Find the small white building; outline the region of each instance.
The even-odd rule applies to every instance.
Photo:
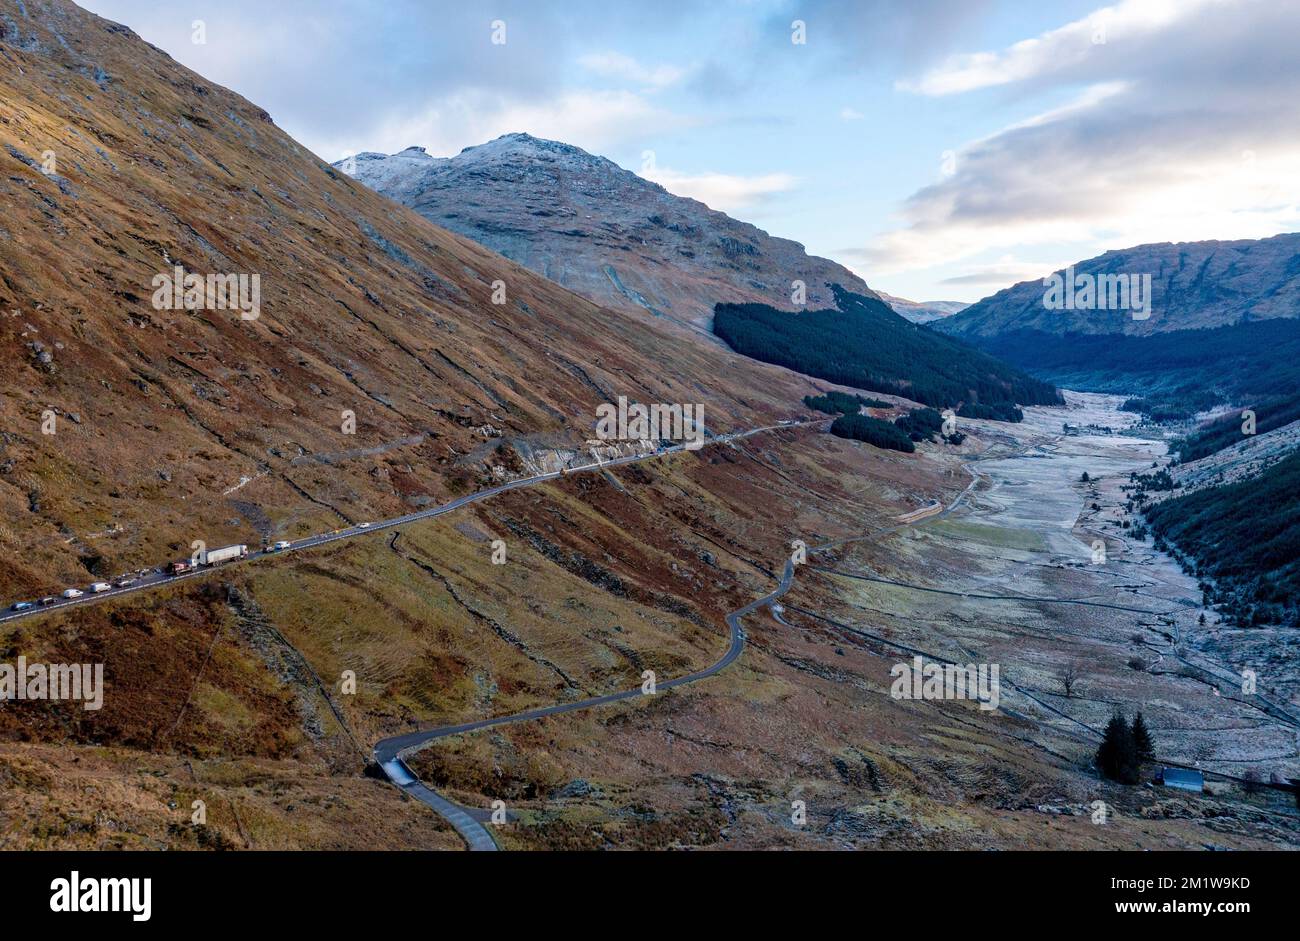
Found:
[[[1201,771],[1186,769],[1165,767],[1161,769],[1157,782],[1165,786],[1197,793],[1204,793],[1204,778]]]

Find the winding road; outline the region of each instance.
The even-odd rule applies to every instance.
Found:
[[[677,444],[642,454],[635,454],[518,479],[470,494],[426,510],[307,537],[279,550],[260,550],[221,565],[203,567],[178,575],[170,575],[161,570],[141,571],[135,584],[19,611],[9,610],[0,616],[0,624],[84,606],[201,577],[238,565],[388,530],[439,516],[506,492],[589,471],[603,471],[611,467],[654,459],[678,452],[696,449]],[[440,738],[494,726],[517,723],[648,695],[639,688],[580,701],[544,707],[517,714],[405,734],[380,741],[374,748],[374,758],[394,785],[424,803],[448,821],[475,851],[493,851],[498,847],[481,821],[490,818],[490,811],[460,807],[422,783],[402,760],[403,754]],[[740,619],[785,593],[793,582],[793,563],[787,562],[781,581],[773,592],[727,615],[731,644],[723,657],[703,670],[655,684],[657,691],[682,686],[713,676],[735,661],[743,651],[745,634]],[[828,424],[832,418],[788,421],[708,438],[704,446],[729,443],[770,431]]]
[[[179,575],[166,574],[162,569],[142,570],[132,585],[97,593],[86,592],[83,596],[71,599],[59,598],[53,603],[16,611],[10,607],[0,614],[0,624],[92,604],[177,583],[187,579],[200,578],[231,567],[383,531],[440,516],[511,490],[535,485],[586,471],[603,470],[611,467],[653,459],[688,450],[684,444],[677,444],[642,454],[636,454],[516,479],[500,485],[475,492],[432,508],[371,523],[365,523],[311,536],[292,542],[283,550],[255,550],[243,558],[217,565],[203,566]],[[830,423],[831,418],[797,421],[793,420],[733,433],[715,436],[706,440],[704,446],[728,443],[769,431]]]
[[[402,756],[442,738],[492,727],[514,724],[657,694],[662,691],[690,684],[715,675],[735,661],[743,652],[745,636],[741,618],[782,596],[793,584],[794,564],[787,560],[780,583],[772,592],[728,614],[726,619],[730,632],[730,645],[723,657],[707,667],[691,674],[656,683],[656,693],[643,692],[640,687],[578,701],[537,708],[520,713],[404,734],[379,741],[374,750],[374,757],[393,783],[443,816],[467,842],[471,850],[488,851],[498,848],[482,821],[490,817],[490,811],[466,808],[448,800],[423,784],[404,762]]]
[[[583,700],[534,709],[516,714],[409,733],[380,741],[375,748],[375,758],[393,783],[440,814],[457,830],[472,851],[491,851],[499,849],[487,825],[492,811],[458,805],[422,783],[405,763],[402,756],[447,737],[488,728],[514,724],[651,695],[638,688]],[[777,586],[770,592],[725,616],[730,633],[730,645],[722,658],[702,670],[657,684],[657,692],[694,683],[719,673],[740,657],[746,640],[742,619],[786,594],[793,584],[796,565],[788,558]],[[962,465],[972,480],[949,504],[934,503],[898,517],[895,525],[878,528],[868,533],[832,540],[806,549],[809,555],[844,545],[889,535],[948,516],[960,507],[984,478],[973,466],[983,460],[998,459],[988,453]],[[808,566],[829,575],[837,575],[974,599],[1074,605],[1113,609],[1137,614],[1157,615],[1161,612],[1082,599],[1059,599],[1024,596],[963,593],[837,571],[812,565]],[[1049,712],[1080,727],[1096,739],[1100,732],[1010,681],[1006,684]],[[798,607],[792,610],[864,636],[876,636]],[[930,652],[909,647],[879,637],[885,643],[940,662],[951,662]],[[1008,708],[1007,713],[1030,719]],[[774,610],[778,622],[786,623]],[[1179,766],[1167,759],[1165,765]]]
[[[655,693],[643,692],[641,687],[503,716],[415,731],[380,740],[373,749],[374,759],[392,784],[436,812],[458,832],[472,851],[493,851],[499,848],[488,827],[493,810],[460,806],[423,783],[405,762],[405,756],[443,738],[627,701],[695,683],[720,673],[739,658],[747,640],[742,619],[777,600],[793,586],[796,565],[787,558],[780,578],[773,590],[726,615],[730,644],[721,658],[699,671],[655,683]],[[175,577],[158,570],[141,574],[135,585],[25,610],[4,612],[1,623],[94,603],[211,574],[225,567],[295,552],[395,528],[440,516],[511,490],[532,486],[568,476],[653,459],[688,449],[679,445],[518,479],[460,497],[439,506],[369,524],[361,524],[301,539],[278,551],[263,550],[219,566],[204,567]],[[982,479],[973,464],[993,457],[988,454],[962,466],[972,478],[970,484],[946,506],[936,502],[898,517],[896,525],[878,528],[868,533],[832,540],[806,549],[810,555],[844,545],[880,537],[946,517],[959,508]],[[1083,605],[1153,615],[1161,612],[1079,599],[1059,599],[958,592],[814,566],[810,567],[826,574],[975,599]],[[830,418],[785,422],[709,438],[706,445],[729,443],[769,431],[829,423]],[[830,622],[841,629],[858,630],[796,607],[799,613]],[[1029,698],[1071,722],[1077,721],[1033,696]],[[1096,736],[1097,731],[1082,723],[1077,723]],[[914,651],[933,658],[930,652]]]
[[[390,781],[443,816],[465,840],[472,851],[492,851],[498,848],[484,822],[491,819],[491,811],[464,807],[449,800],[422,783],[405,762],[403,756],[443,738],[487,728],[519,723],[650,695],[638,688],[573,702],[538,708],[515,714],[408,733],[382,740],[375,747],[374,756]],[[744,649],[745,633],[741,622],[744,617],[780,598],[793,585],[795,566],[792,559],[787,559],[777,586],[769,593],[726,615],[731,644],[723,657],[702,670],[657,684],[656,691],[687,685],[715,675],[735,661]],[[868,533],[830,541],[806,549],[811,554],[838,546],[886,535],[948,515],[960,506],[981,479],[969,463],[964,466],[972,478],[971,483],[946,507],[937,502],[902,516],[896,526],[879,528]],[[821,424],[821,420],[797,424]]]

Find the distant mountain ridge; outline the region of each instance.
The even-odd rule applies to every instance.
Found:
[[[760,302],[792,311],[793,281],[805,283],[808,309],[833,305],[832,282],[862,295],[876,296],[858,276],[831,260],[808,255],[800,243],[774,236],[689,198],[677,196],[608,160],[571,145],[514,132],[447,158],[433,157],[417,146],[392,155],[368,152],[335,164],[363,183],[446,228],[478,242],[601,305],[616,308],[639,308],[708,330],[716,303]]]
[[[900,315],[915,323],[930,323],[953,315],[969,307],[969,303],[958,301],[914,301],[897,297],[876,289],[875,293]]]
[[[1130,310],[1052,310],[1045,305],[1043,279],[1022,282],[996,293],[937,323],[936,329],[966,338],[987,337],[1021,331],[1038,331],[1050,334],[1122,334],[1144,336],[1178,330],[1201,329],[1262,320],[1300,317],[1300,232],[1256,240],[1153,243],[1105,253],[1072,266],[1076,275],[1150,274],[1153,294],[1151,315],[1146,319],[1135,319]]]

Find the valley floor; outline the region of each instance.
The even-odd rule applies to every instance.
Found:
[[[117,684],[98,717],[0,708],[0,817],[8,847],[348,847],[362,831],[370,848],[458,847],[458,839],[434,813],[363,770],[374,741],[418,728],[471,721],[638,687],[647,668],[663,679],[705,668],[728,648],[724,614],[772,591],[794,539],[816,548],[777,610],[748,615],[744,656],[715,677],[652,697],[439,740],[408,759],[425,783],[480,811],[501,800],[512,820],[493,832],[503,848],[1109,848],[1296,847],[1300,821],[1291,796],[1214,777],[1207,795],[1104,784],[1089,767],[1097,735],[1114,709],[1144,712],[1161,758],[1226,774],[1297,775],[1295,707],[1262,675],[1259,696],[1241,694],[1238,659],[1201,615],[1196,584],[1148,547],[1126,539],[1120,516],[1128,473],[1160,459],[1161,443],[1122,435],[1062,436],[1062,423],[1121,426],[1116,398],[1069,395],[1070,409],[1029,409],[1024,425],[967,422],[961,448],[933,445],[906,456],[798,428],[524,489],[385,535],[229,571],[208,582],[47,618],[8,632],[9,649],[64,662],[100,654],[114,676],[151,679]],[[1001,708],[986,712],[970,702],[892,699],[890,669],[916,656],[1000,667]],[[491,539],[507,541],[509,563],[492,565]],[[193,800],[205,800],[208,821],[199,829],[191,822]],[[1072,663],[1080,678],[1066,697],[1059,676]],[[1093,823],[1098,800],[1106,805],[1106,824]],[[255,502],[258,481],[239,493]],[[940,502],[947,513],[916,513]]]
[[[1070,409],[1032,409],[1021,427],[972,422],[987,451],[965,465],[976,484],[958,497],[956,467],[941,472],[956,514],[879,538],[852,539],[804,572],[774,619],[758,615],[751,642],[761,653],[821,681],[862,692],[832,740],[853,741],[883,718],[853,713],[877,709],[890,684],[888,668],[918,652],[957,663],[998,663],[1007,722],[949,712],[951,704],[920,703],[907,720],[944,759],[879,747],[898,735],[879,729],[863,748],[842,749],[830,760],[843,784],[892,794],[856,806],[828,782],[762,761],[734,762],[753,733],[730,729],[716,710],[694,736],[687,714],[655,722],[653,706],[641,711],[625,762],[654,766],[661,790],[669,781],[726,812],[712,820],[693,819],[684,793],[682,845],[988,846],[1023,840],[1036,847],[1293,845],[1300,829],[1289,794],[1247,793],[1238,779],[1248,767],[1268,777],[1296,775],[1295,726],[1287,708],[1266,707],[1240,694],[1239,666],[1220,659],[1210,645],[1188,642],[1200,612],[1197,585],[1167,559],[1126,538],[1117,516],[1123,504],[1122,482],[1164,454],[1161,442],[1118,435],[1062,436],[1063,422],[1126,429],[1133,417],[1116,410],[1121,398],[1070,394]],[[566,762],[564,799],[525,800],[525,825],[502,833],[506,845],[623,845],[608,830],[640,832],[634,810],[610,795],[609,743],[585,761]],[[1155,734],[1159,759],[1221,773],[1207,799],[1104,784],[1085,771],[1102,727],[1115,709],[1143,712]],[[944,785],[970,785],[969,775],[1000,775],[1003,780],[956,813],[931,805],[933,781],[913,781],[903,809],[883,767],[901,761],[897,774],[917,761],[943,768]],[[538,747],[528,731],[502,730],[492,744],[467,740],[416,759],[425,774],[454,786],[464,762],[482,762]],[[996,770],[962,752],[977,746],[964,731],[948,741],[931,739],[927,714],[937,710],[996,739],[1006,734],[1046,756],[1050,769],[1008,754]],[[811,822],[806,831],[786,823],[771,785],[784,779],[791,800],[803,799]],[[1034,832],[1030,824],[1044,815],[1086,825],[1068,838],[1054,831]],[[1107,802],[1110,829],[1093,829],[1093,801]],[[684,747],[704,771],[688,776],[672,749]],[[1058,678],[1070,664],[1080,676],[1066,697]],[[645,725],[656,725],[662,740],[649,759]],[[762,779],[735,793],[741,769]],[[793,727],[835,723],[789,714]]]

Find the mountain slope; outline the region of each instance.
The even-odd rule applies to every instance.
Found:
[[[1175,544],[1184,568],[1213,585],[1207,591],[1208,598],[1233,622],[1244,625],[1276,624],[1291,628],[1300,627],[1300,454],[1293,454],[1245,479],[1174,496],[1147,506],[1144,513],[1157,540]]]
[[[831,304],[830,283],[838,283],[858,293],[871,294],[862,280],[835,262],[807,255],[799,243],[777,238],[693,200],[677,196],[607,160],[566,144],[515,132],[447,158],[434,158],[416,146],[391,156],[367,152],[334,165],[354,172],[357,179],[440,225],[479,242],[526,267],[607,307],[644,310],[707,329],[715,303],[756,301],[791,310],[792,281],[805,281],[808,306]]]
[[[710,429],[783,416],[811,387],[803,379],[696,344],[683,345],[648,314],[619,318],[471,241],[438,228],[321,162],[277,128],[265,111],[182,67],[131,32],[65,2],[0,2],[0,189],[6,210],[0,224],[0,418],[0,578],[11,597],[187,553],[192,541],[253,543],[396,512],[472,488],[509,466],[558,460],[589,436],[598,404],[624,394],[643,401],[704,402]],[[191,273],[258,275],[261,297],[257,320],[234,310],[156,309],[154,279],[179,267]],[[506,304],[492,304],[493,283],[506,285]]]
[[[303,151],[255,106],[185,70],[126,30],[56,0],[0,0],[1,308],[0,432],[0,583],[10,598],[189,553],[190,543],[292,537],[445,499],[496,476],[563,462],[590,433],[596,404],[623,393],[645,400],[703,402],[716,431],[786,416],[812,382],[681,338],[683,332],[637,309],[618,317],[359,186]],[[793,539],[852,541],[866,570],[954,587],[1019,574],[1028,594],[1094,595],[1062,567],[1024,565],[987,545],[1019,545],[1020,513],[996,540],[890,530],[898,514],[956,500],[968,483],[955,455],[904,456],[801,428],[516,489],[429,521],[281,555],[80,608],[45,611],[0,627],[4,659],[105,665],[104,710],[30,699],[0,707],[0,807],[7,846],[29,848],[451,848],[460,844],[426,807],[361,772],[374,741],[424,724],[477,720],[641,685],[644,670],[671,677],[716,660],[726,641],[724,614],[769,593]],[[478,808],[502,798],[520,817],[500,837],[512,846],[993,848],[1263,843],[1221,814],[1214,827],[1124,810],[1108,828],[1043,826],[1042,800],[1087,806],[1097,783],[1050,724],[946,704],[898,701],[882,692],[902,644],[1015,655],[1046,673],[1060,652],[1079,657],[1079,617],[1036,605],[1029,612],[953,610],[950,602],[866,597],[804,567],[791,600],[847,625],[831,630],[796,613],[751,612],[744,660],[707,682],[646,702],[468,736],[420,759],[448,769],[428,779]],[[1110,632],[1096,637],[1097,692],[1193,706],[1169,725],[1220,730],[1230,702],[1153,672],[1132,678]],[[155,308],[152,279],[180,262],[191,272],[260,274],[260,317],[245,321],[233,310]],[[791,828],[780,813],[794,792],[815,794],[811,826]],[[495,565],[494,538],[509,541],[509,564]],[[344,409],[356,410],[357,434],[339,429]],[[495,280],[506,283],[507,303],[491,303]],[[207,823],[192,823],[194,800],[205,802]]]
[[[180,66],[131,32],[60,0],[0,1],[0,495],[0,596],[9,602],[189,555],[195,539],[211,545],[294,538],[424,507],[499,479],[590,460],[584,451],[599,405],[623,394],[641,402],[702,403],[711,431],[775,423],[816,387],[803,377],[682,339],[681,331],[640,310],[619,317],[473,242],[439,228],[323,164],[278,129],[263,110]],[[576,688],[605,692],[638,683],[645,667],[669,676],[711,659],[724,612],[752,599],[767,577],[745,560],[777,558],[785,549],[792,484],[734,444],[599,474],[516,491],[442,521],[322,547],[0,627],[5,661],[103,664],[107,693],[102,712],[52,700],[0,707],[0,800],[13,846],[329,848],[457,846],[434,814],[361,771],[374,740],[450,714],[476,718],[562,699]],[[229,309],[158,309],[153,279],[179,265],[189,272],[259,275],[258,318]],[[831,467],[882,467],[916,485],[934,474],[809,434]],[[509,539],[510,565],[493,566],[489,549],[492,536]],[[207,826],[188,823],[193,799],[209,802]],[[339,693],[343,670],[356,673],[356,695]],[[507,304],[491,303],[496,280],[506,283]],[[736,466],[780,489],[746,483]]]
[[[1164,408],[1178,402],[1189,415],[1221,403],[1240,403],[1300,394],[1300,321],[1280,318],[1211,329],[1175,331],[1144,337],[1117,335],[1073,334],[1058,336],[1036,331],[1022,331],[972,339],[978,348],[1065,387],[1139,395]]]
[[[1214,327],[1259,320],[1300,317],[1300,232],[1256,240],[1154,243],[1106,253],[1073,265],[1076,276],[1110,274],[1151,275],[1153,298],[1150,318],[1136,320],[1128,310],[1051,310],[1044,305],[1045,288],[1042,279],[1019,283],[995,294],[942,321],[941,330],[966,338],[986,337],[1019,331],[1039,331],[1057,335],[1119,333],[1142,336],[1171,331]]]
[[[1255,241],[1163,243],[1107,253],[1073,266],[1077,284],[1102,284],[1101,275],[1150,275],[1151,299],[1148,319],[1124,309],[1048,309],[1044,302],[1048,288],[1040,281],[1024,282],[978,302],[962,312],[935,324],[935,329],[963,339],[1042,378],[1070,388],[1132,395],[1135,408],[1156,419],[1185,419],[1225,402],[1275,410],[1300,394],[1300,371],[1296,367],[1300,344],[1300,233]]]

